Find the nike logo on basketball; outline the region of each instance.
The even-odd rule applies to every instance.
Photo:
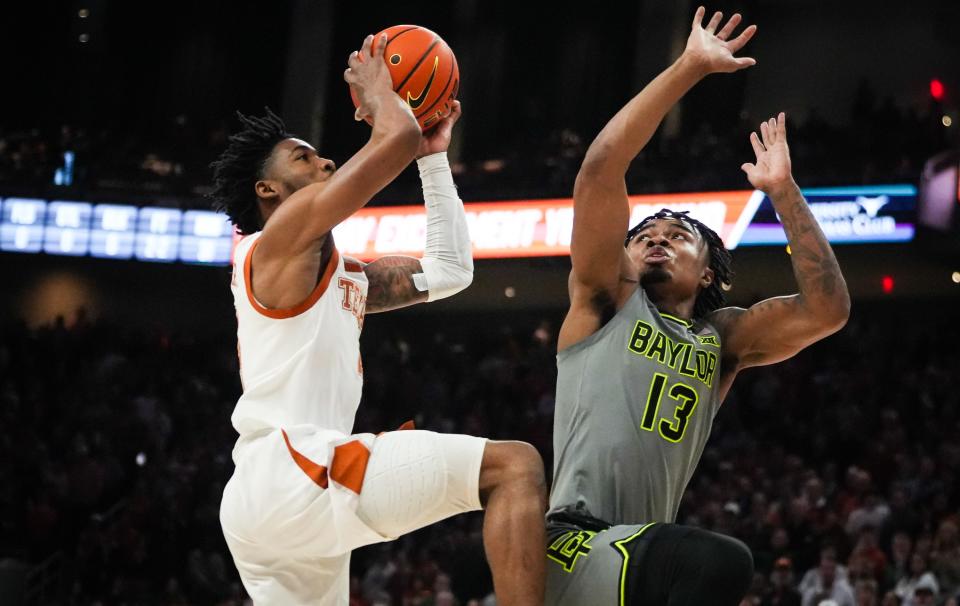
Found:
[[[439,58],[437,55],[434,60],[433,68],[429,78],[426,84],[418,96],[413,97],[409,91],[407,93],[407,102],[411,109],[414,110],[418,109],[424,102],[434,80],[438,68]]]

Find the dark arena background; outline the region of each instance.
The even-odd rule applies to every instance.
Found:
[[[676,1],[526,3],[502,0],[407,3],[353,3],[324,0],[141,3],[112,0],[6,3],[0,40],[0,601],[3,606],[249,604],[217,521],[221,493],[233,470],[231,412],[240,393],[235,316],[229,288],[233,234],[223,216],[210,213],[211,163],[237,124],[233,113],[277,109],[290,128],[340,164],[362,145],[370,130],[356,121],[343,75],[347,57],[367,34],[397,23],[421,24],[443,35],[459,59],[463,111],[449,156],[470,223],[477,268],[471,288],[448,300],[367,318],[361,343],[366,378],[355,430],[379,432],[414,418],[419,428],[529,441],[551,470],[556,334],[566,311],[572,186],[587,147],[608,119],[682,50],[696,3]],[[960,3],[950,0],[879,3],[862,0],[723,0],[707,6],[759,25],[745,52],[759,64],[735,75],[710,77],[682,100],[632,166],[626,181],[637,213],[667,205],[690,210],[722,231],[738,273],[728,297],[737,306],[796,290],[782,230],[768,198],[752,190],[739,167],[753,158],[747,135],[774,112],[786,111],[795,175],[840,260],[854,302],[847,327],[783,364],[744,371],[718,414],[713,434],[681,506],[678,522],[736,536],[752,548],[757,572],[744,604],[822,604],[810,589],[826,573],[849,585],[858,605],[958,604],[960,592],[960,231]],[[481,514],[469,514],[352,554],[351,605],[494,605],[481,537]],[[413,166],[335,233],[341,250],[365,258],[423,241],[422,196]]]

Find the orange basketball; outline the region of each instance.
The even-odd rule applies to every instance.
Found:
[[[395,91],[408,103],[424,132],[450,113],[452,101],[456,99],[459,87],[459,71],[456,59],[451,49],[437,34],[425,28],[413,25],[397,25],[378,32],[375,39],[386,33],[388,40],[384,54],[392,79]],[[354,105],[358,106],[357,98],[351,87],[351,95]]]

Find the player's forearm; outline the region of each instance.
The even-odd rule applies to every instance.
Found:
[[[680,58],[653,80],[609,121],[588,149],[581,172],[588,174],[608,175],[621,179],[632,161],[649,141],[667,113],[687,91],[707,74],[702,65],[684,53]]]
[[[464,208],[456,189],[445,151],[425,156],[417,160],[422,184],[427,217],[425,252],[421,260],[422,272],[412,276],[418,290],[429,292],[429,301],[449,297],[466,288],[471,284],[473,276],[472,248]]]
[[[775,209],[779,215],[788,239],[791,255],[791,261],[800,294],[807,308],[826,323],[843,325],[849,316],[850,300],[845,280],[833,251],[797,185],[792,181],[781,188],[769,193]]]
[[[371,133],[371,142],[383,142],[391,144],[398,148],[397,152],[405,157],[410,155],[405,164],[413,159],[419,146],[421,131],[415,117],[409,108],[398,95],[390,91],[380,97],[372,113],[373,127]]]

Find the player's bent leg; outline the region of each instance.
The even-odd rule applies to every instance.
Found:
[[[496,442],[465,435],[440,434],[426,431],[399,431],[384,433],[375,440],[367,466],[356,515],[373,530],[385,536],[395,538],[456,514],[485,508],[484,543],[493,576],[498,605],[505,606],[543,603],[543,553],[546,492],[542,459],[533,446],[520,442]]]
[[[740,541],[731,537],[696,528],[670,524],[661,526],[648,547],[645,559],[660,578],[667,580],[665,589],[668,599],[665,603],[669,606],[695,606],[709,603],[719,606],[737,606],[748,589],[753,575],[753,560],[750,550]]]
[[[378,533],[387,537],[395,538],[457,514],[481,509],[479,481],[486,440],[471,436],[412,430],[383,433],[375,439],[368,462],[357,508],[357,516]]]
[[[485,549],[492,573],[497,601],[501,606],[543,604],[545,567],[543,548],[545,541],[544,516],[547,498],[542,458],[532,445],[521,442],[499,442],[489,441],[485,450],[480,477],[480,495],[486,511],[483,532]]]

